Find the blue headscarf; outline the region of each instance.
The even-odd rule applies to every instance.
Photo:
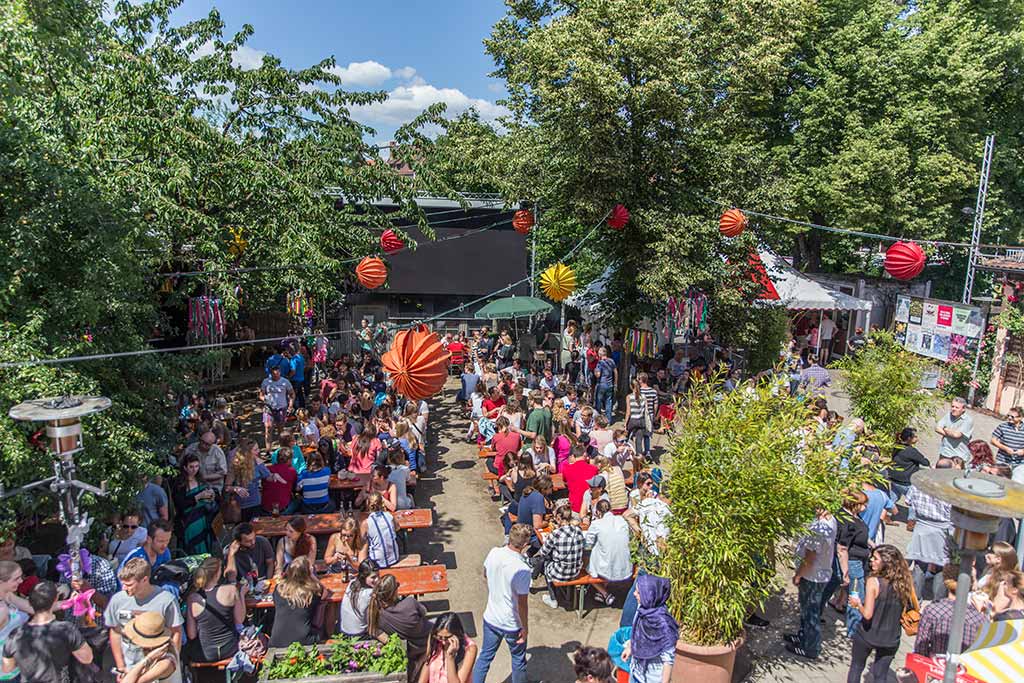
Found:
[[[679,626],[667,609],[667,604],[670,594],[670,581],[665,578],[641,573],[635,582],[639,595],[639,605],[633,623],[631,638],[632,657],[642,660],[658,659],[665,651],[674,651],[679,632]]]

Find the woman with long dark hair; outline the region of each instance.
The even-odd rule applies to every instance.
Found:
[[[173,487],[173,499],[177,514],[176,521],[177,533],[188,556],[212,552],[215,539],[212,529],[212,521],[218,512],[217,494],[215,490],[199,478],[200,463],[197,455],[191,454],[183,456],[180,468],[180,472]]]
[[[350,454],[349,470],[354,473],[361,474],[366,474],[370,473],[376,461],[377,454],[381,447],[381,442],[371,433],[372,427],[368,424],[361,433],[351,441],[349,450]]]
[[[450,612],[439,615],[434,621],[434,625],[428,641],[428,650],[419,663],[420,668],[416,683],[469,683],[472,679],[472,670],[477,657],[478,647],[466,635],[461,621],[456,614]]]
[[[193,591],[186,600],[186,631],[189,641],[187,648],[191,650],[192,661],[216,662],[233,656],[238,648],[238,635],[245,618],[244,587],[241,593],[235,585],[221,583],[223,565],[219,558],[209,557],[202,563],[193,576]]]
[[[359,565],[355,579],[349,583],[341,602],[339,628],[342,633],[348,636],[363,637],[367,636],[367,612],[373,590],[380,578],[378,564],[370,559],[364,559]]]
[[[859,612],[862,617],[852,637],[852,659],[846,683],[860,683],[868,657],[874,650],[875,658],[870,668],[874,681],[887,681],[892,661],[899,647],[902,633],[901,618],[905,609],[915,601],[912,577],[905,559],[899,550],[891,545],[881,545],[874,548],[870,558],[871,572],[866,582],[863,600],[854,595],[849,598],[849,606]]]
[[[399,584],[393,575],[383,575],[373,590],[367,612],[367,624],[368,634],[385,644],[390,634],[396,634],[406,642],[410,674],[414,673],[416,664],[425,653],[433,627],[426,615],[426,610],[412,595],[400,599],[398,592]]]
[[[279,540],[276,551],[276,559],[277,575],[281,576],[287,567],[295,560],[305,556],[311,565],[315,563],[317,550],[317,542],[314,536],[306,532],[306,521],[304,517],[296,516],[290,519],[286,525],[285,536]]]

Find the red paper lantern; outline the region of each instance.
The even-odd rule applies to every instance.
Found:
[[[515,230],[519,233],[524,235],[528,233],[535,223],[533,213],[528,210],[522,209],[515,212],[512,223]]]
[[[909,242],[899,241],[890,246],[886,252],[884,263],[885,270],[896,279],[903,280],[910,280],[921,273],[926,263],[926,256],[922,248],[916,242]]]
[[[388,254],[394,253],[401,250],[405,247],[404,241],[400,239],[394,231],[390,229],[386,229],[382,234],[380,238],[380,244],[383,251]]]
[[[387,278],[387,269],[383,260],[376,257],[365,257],[358,265],[355,272],[360,284],[369,289],[374,289],[384,284]]]
[[[612,211],[607,220],[608,226],[616,230],[622,230],[628,222],[630,218],[630,214],[626,207],[621,204],[617,204]]]
[[[443,388],[448,375],[448,366],[450,355],[443,347],[437,334],[429,331],[425,325],[419,325],[413,329],[398,331],[389,350],[383,354],[381,361],[384,368],[389,374],[394,388],[409,399],[414,400],[424,399],[434,395]]]
[[[724,236],[730,238],[736,237],[742,233],[747,226],[748,220],[741,210],[733,208],[724,212],[720,218],[720,233]]]

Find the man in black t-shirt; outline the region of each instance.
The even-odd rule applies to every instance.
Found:
[[[272,577],[275,569],[275,554],[271,545],[267,538],[257,535],[251,523],[244,522],[236,526],[233,535],[234,539],[225,552],[225,566],[224,571],[225,579],[230,582],[238,581],[247,577],[255,583],[255,580]]]
[[[62,672],[71,665],[72,657],[85,666],[93,662],[93,652],[76,626],[69,622],[57,620],[53,612],[57,597],[57,587],[50,581],[40,581],[32,590],[28,599],[35,615],[26,624],[9,636],[4,645],[2,667],[4,673],[14,672],[15,668],[20,668],[20,680],[24,683],[50,683],[63,680]]]

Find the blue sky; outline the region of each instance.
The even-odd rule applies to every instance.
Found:
[[[504,15],[503,0],[301,0],[290,2],[267,0],[185,0],[174,16],[182,22],[204,16],[216,6],[230,36],[246,22],[256,29],[245,50],[236,55],[240,63],[258,65],[264,51],[275,54],[290,68],[306,67],[332,54],[338,63],[339,73],[350,90],[386,90],[389,94],[388,102],[352,112],[358,120],[377,129],[376,141],[387,141],[397,126],[421,112],[426,106],[439,101],[447,102],[449,115],[461,113],[473,105],[489,120],[503,113],[495,101],[505,95],[503,83],[486,75],[495,68],[482,43],[496,21]]]

